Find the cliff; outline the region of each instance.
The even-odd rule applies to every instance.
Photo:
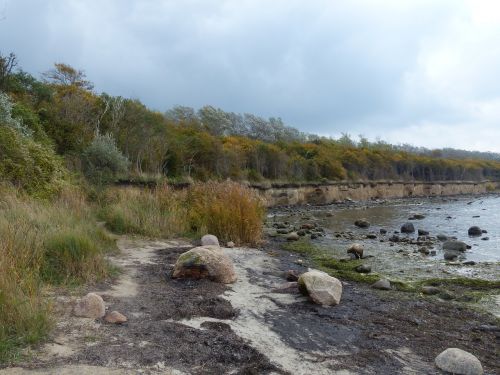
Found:
[[[336,182],[321,184],[273,184],[265,186],[261,185],[252,185],[269,207],[283,205],[318,204],[327,204],[348,199],[359,201],[365,201],[373,199],[437,196],[448,196],[470,194],[484,194],[497,184],[489,181],[477,182],[464,181],[428,182],[374,182]]]

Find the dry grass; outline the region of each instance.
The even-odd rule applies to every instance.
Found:
[[[191,228],[199,234],[211,233],[217,236],[223,241],[233,241],[237,244],[246,244],[255,245],[260,242],[262,235],[262,222],[265,211],[264,205],[254,191],[238,183],[228,181],[223,183],[215,182],[202,183],[194,184],[187,192],[187,204],[189,208],[189,221]]]
[[[210,182],[195,184],[185,191],[174,190],[166,185],[161,185],[152,190],[133,188],[114,188],[108,191],[103,200],[109,202],[101,209],[101,216],[110,230],[122,234],[129,233],[155,237],[166,238],[190,234],[199,236],[208,233],[216,235],[223,241],[233,241],[238,244],[256,244],[260,241],[262,233],[262,221],[264,213],[264,207],[262,203],[252,190],[234,182]]]
[[[104,204],[100,212],[100,217],[106,222],[106,226],[115,233],[122,234],[137,234],[145,236],[163,238],[168,238],[181,235],[188,231],[188,227],[185,219],[187,212],[184,202],[184,193],[174,191],[166,185],[161,185],[152,190],[133,188],[112,188],[108,190],[103,200]]]
[[[115,247],[113,242],[97,225],[90,208],[85,202],[84,197],[77,189],[66,189],[53,201],[39,201],[26,196],[11,188],[0,187],[0,361],[10,360],[15,353],[15,348],[35,342],[44,337],[50,327],[50,314],[49,307],[42,297],[44,286],[50,284],[68,284],[97,281],[107,275],[108,268],[103,256],[104,250]]]

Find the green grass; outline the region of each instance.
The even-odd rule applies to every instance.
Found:
[[[319,247],[314,245],[308,239],[302,239],[298,241],[283,244],[282,249],[293,252],[310,259],[316,268],[327,273],[332,276],[342,279],[366,283],[373,283],[379,280],[380,276],[376,274],[361,274],[354,269],[362,263],[362,260],[340,260],[333,258],[324,250]]]
[[[0,362],[9,362],[18,358],[21,348],[35,343],[46,337],[52,325],[51,316],[51,307],[44,295],[43,291],[52,285],[67,286],[99,281],[114,271],[104,259],[106,252],[116,249],[116,245],[103,229],[98,226],[91,207],[87,204],[82,193],[75,189],[65,189],[53,200],[37,200],[11,188],[0,186]]]
[[[282,249],[298,254],[307,258],[313,263],[315,267],[335,277],[346,280],[372,284],[381,278],[381,276],[373,273],[367,274],[361,274],[355,271],[356,267],[362,264],[362,260],[341,260],[333,258],[323,249],[313,244],[307,239],[302,239],[296,242],[286,243],[281,245]],[[500,281],[494,281],[461,277],[453,278],[436,278],[428,279],[412,282],[405,282],[397,280],[391,280],[391,285],[397,290],[405,292],[420,292],[422,287],[427,285],[438,286],[452,289],[455,288],[461,289],[464,295],[470,295],[473,300],[476,300],[486,292],[486,293],[496,290],[500,291]]]

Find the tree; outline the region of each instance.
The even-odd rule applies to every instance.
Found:
[[[17,58],[15,54],[11,52],[8,56],[3,56],[0,52],[0,89],[5,91],[9,79],[12,74],[14,69],[18,64]]]
[[[89,91],[93,89],[93,84],[86,79],[86,75],[84,71],[75,69],[69,65],[62,63],[55,63],[54,65],[55,67],[44,74],[44,76],[48,82],[56,85],[67,86],[75,86]]]

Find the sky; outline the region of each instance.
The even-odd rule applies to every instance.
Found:
[[[139,99],[150,107],[163,112],[176,104],[198,108],[204,105],[212,105],[231,112],[251,113],[265,117],[281,117],[286,124],[307,132],[336,137],[343,133],[381,139],[395,144],[406,143],[433,148],[446,147],[500,152],[500,0],[151,0],[0,0],[0,53],[16,53],[23,69],[37,76],[50,69],[55,62],[63,62],[84,70],[97,91]]]

